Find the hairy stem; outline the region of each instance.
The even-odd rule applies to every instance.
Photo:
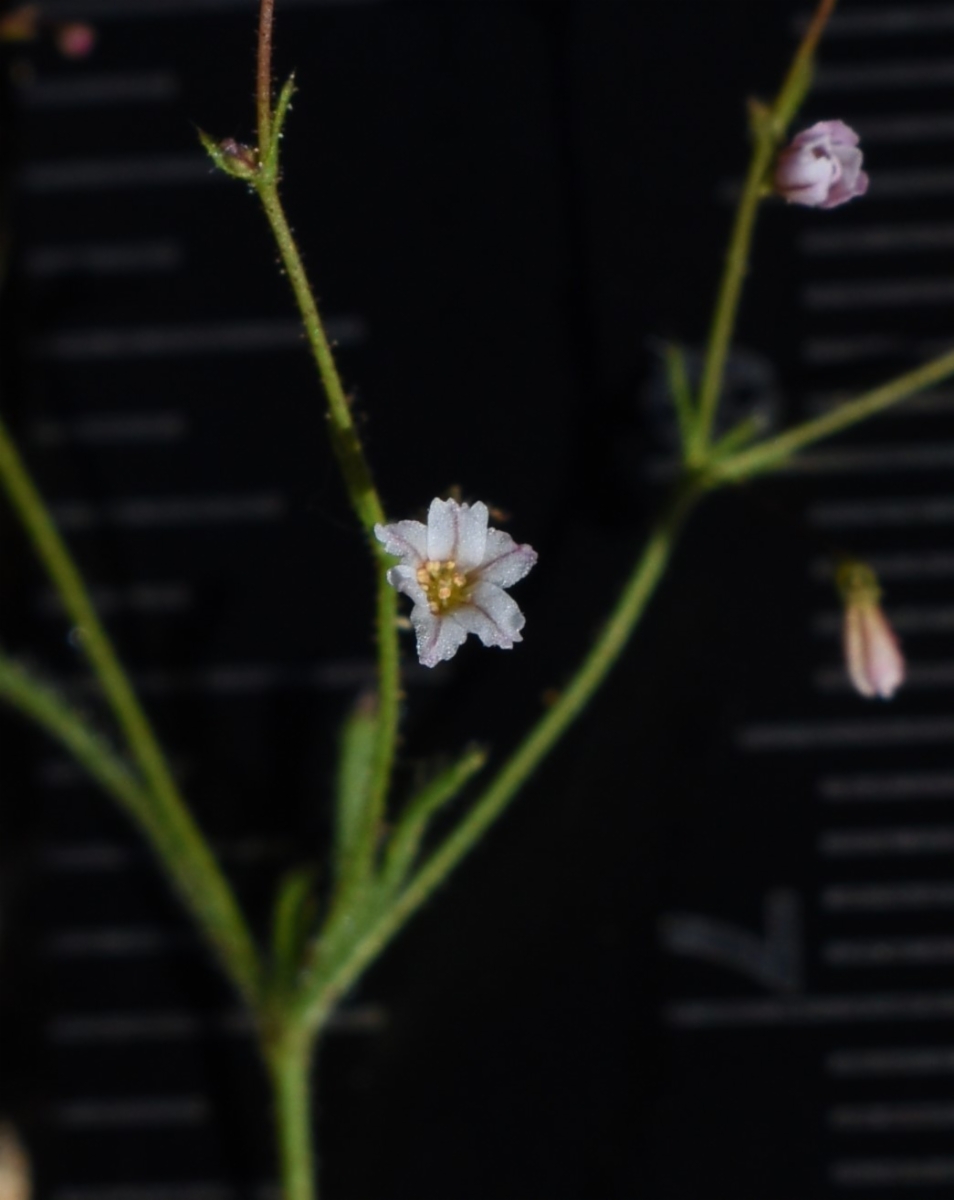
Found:
[[[256,75],[256,103],[258,146],[260,157],[268,157],[271,140],[272,126],[272,48],[275,0],[261,0],[258,33]]]
[[[313,1148],[311,1089],[311,1071],[315,1040],[312,1034],[299,1029],[284,1034],[264,1049],[272,1085],[279,1168],[283,1200],[317,1200],[316,1166]]]
[[[397,620],[397,593],[387,582],[386,573],[393,562],[373,536],[374,525],[385,521],[384,511],[351,412],[300,254],[282,206],[275,184],[266,182],[259,184],[258,191],[303,321],[306,334],[328,402],[331,439],[353,508],[369,536],[377,574],[376,621],[378,669],[379,732],[375,749],[370,790],[369,836],[362,855],[369,865],[374,857],[392,771],[397,735],[400,695],[400,665]]]
[[[737,319],[743,284],[748,268],[753,233],[765,177],[774,155],[775,142],[763,134],[757,138],[743,186],[725,259],[725,263],[708,338],[698,401],[698,413],[693,429],[694,438],[690,462],[698,464],[704,459],[710,443],[717,410],[722,391],[725,367]]]
[[[336,962],[329,974],[319,970],[302,990],[299,1002],[310,1027],[319,1028],[347,989],[478,842],[589,702],[619,657],[665,572],[680,530],[699,492],[694,482],[681,482],[650,536],[631,575],[591,651],[558,699],[545,713],[460,823],[410,880],[387,909],[376,918]]]
[[[736,326],[743,285],[748,269],[753,234],[760,202],[766,191],[766,181],[781,139],[789,122],[797,111],[808,90],[814,57],[820,39],[835,7],[836,0],[821,0],[801,40],[779,93],[769,109],[756,103],[750,103],[750,124],[754,145],[737,208],[711,322],[698,398],[698,416],[693,429],[694,437],[689,463],[698,466],[704,462],[710,445],[723,385],[725,366]]]

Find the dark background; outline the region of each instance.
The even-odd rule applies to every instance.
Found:
[[[950,519],[839,526],[823,506],[890,497],[944,501],[950,417],[944,399],[847,439],[862,455],[715,499],[695,518],[645,623],[597,701],[477,852],[361,983],[319,1057],[318,1114],[324,1195],[335,1198],[795,1200],[833,1196],[943,1196],[950,1181],[949,963],[943,903],[845,914],[831,899],[835,885],[943,883],[950,780]],[[510,533],[538,548],[541,563],[516,594],[528,618],[524,644],[508,655],[468,644],[452,663],[429,673],[408,659],[401,787],[433,756],[479,738],[503,756],[588,645],[656,510],[673,434],[657,380],[663,338],[701,347],[738,179],[746,163],[744,96],[773,93],[790,55],[801,4],[718,0],[633,3],[279,2],[275,62],[300,83],[284,142],[285,199],[339,350],[388,512],[412,517],[451,486],[506,511]],[[15,240],[7,298],[3,405],[94,589],[199,815],[262,930],[272,887],[287,864],[323,854],[337,725],[370,676],[371,577],[324,438],[321,401],[261,214],[241,184],[214,176],[196,148],[196,125],[218,136],[251,137],[255,6],[224,0],[62,0],[48,15],[92,21],[99,41],[90,59],[66,63],[47,42],[9,52],[6,138]],[[40,1196],[68,1200],[258,1197],[273,1175],[263,1080],[228,995],[127,824],[34,733],[0,713],[4,888],[0,1102],[34,1149]],[[950,135],[890,136],[890,121],[949,111],[954,78],[929,65],[954,61],[954,21],[890,26],[901,5],[844,3],[805,122],[837,116],[872,128],[870,198],[824,215],[767,204],[732,368],[734,412],[756,406],[777,424],[914,361],[950,331]],[[895,558],[888,598],[908,613],[908,653],[924,667],[888,710],[849,694],[837,669],[836,600],[819,564],[840,548]],[[3,639],[97,713],[79,657],[11,521],[2,517]],[[920,248],[818,259],[817,230],[941,229]],[[825,306],[813,286],[935,280],[919,300]],[[837,1055],[880,1048],[935,1054],[930,1071],[839,1075]],[[927,851],[837,857],[838,832],[921,830]],[[913,779],[900,802],[827,806],[840,781]],[[764,905],[779,892],[793,918],[777,936],[787,971],[774,969]],[[700,951],[672,954],[672,932],[684,914],[707,914]],[[724,1001],[737,1016],[694,1027],[679,1004]],[[738,939],[767,939],[761,969],[739,964]],[[730,1007],[748,1000],[781,1004],[753,1018]],[[837,962],[863,942],[869,959],[851,971]],[[890,63],[926,64],[893,84]]]

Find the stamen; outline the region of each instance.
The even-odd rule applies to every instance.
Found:
[[[425,560],[416,570],[416,579],[426,594],[429,610],[436,615],[454,608],[466,601],[468,582],[466,574],[458,570],[455,560]]]

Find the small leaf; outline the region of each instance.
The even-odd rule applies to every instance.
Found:
[[[286,81],[279,94],[272,117],[270,139],[267,157],[267,170],[273,179],[277,175],[280,143],[284,125],[296,89],[294,73]]]
[[[683,454],[687,456],[693,444],[695,432],[696,416],[695,405],[684,353],[678,345],[668,342],[664,348],[664,357],[668,390],[676,412]]]
[[[317,915],[317,907],[314,890],[317,873],[313,866],[294,868],[284,876],[278,888],[273,913],[272,952],[276,975],[283,987],[291,985],[302,964],[303,950],[313,931]]]
[[[369,835],[366,827],[370,803],[374,751],[378,730],[378,709],[376,697],[371,693],[361,698],[347,719],[340,735],[334,836],[336,885],[340,885],[349,875],[351,867]]]
[[[412,866],[429,823],[443,805],[455,797],[465,785],[486,763],[488,753],[482,747],[471,747],[454,763],[439,773],[409,801],[390,840],[384,867],[384,883],[386,889],[399,886]]]
[[[741,449],[765,432],[768,424],[765,416],[757,413],[746,417],[741,420],[712,445],[710,453],[710,461],[717,461]]]

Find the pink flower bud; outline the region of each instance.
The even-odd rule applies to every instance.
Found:
[[[65,57],[71,59],[79,59],[87,57],[93,51],[96,41],[96,32],[90,25],[79,22],[63,23],[55,29],[54,37],[59,52]]]
[[[786,201],[811,207],[832,208],[867,192],[869,177],[861,168],[863,156],[858,146],[859,136],[841,120],[819,122],[797,135],[778,157],[774,179],[775,189]]]
[[[849,561],[838,570],[837,581],[845,606],[843,633],[844,654],[849,677],[856,690],[864,697],[890,699],[904,678],[905,664],[896,636],[879,604],[880,592],[874,572],[863,564]]]

